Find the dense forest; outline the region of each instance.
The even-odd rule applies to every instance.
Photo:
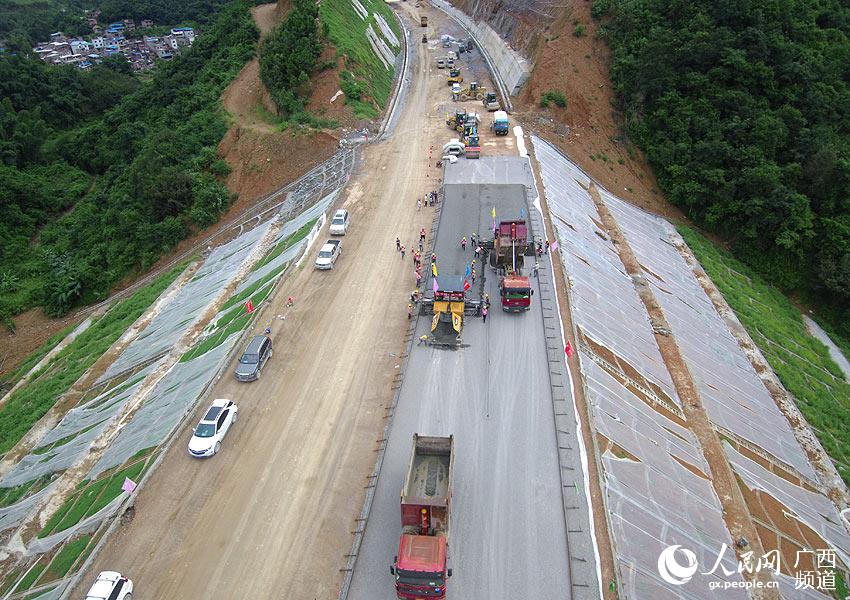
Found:
[[[30,306],[43,306],[49,314],[61,314],[77,304],[93,302],[107,296],[111,287],[133,270],[143,270],[192,231],[214,223],[231,200],[219,178],[227,173],[227,165],[216,156],[216,147],[229,125],[219,103],[220,93],[255,51],[258,33],[249,13],[251,1],[231,0],[190,48],[172,61],[159,64],[149,82],[141,83],[124,73],[118,60],[87,73],[68,67],[52,67],[26,56],[0,55],[0,289],[0,316],[5,320]]]
[[[697,222],[726,237],[736,254],[783,289],[803,292],[844,315],[844,336],[850,332],[850,221],[850,6],[837,0],[593,0],[593,17],[604,19],[603,33],[613,51],[611,74],[630,138],[644,149],[665,194]]]

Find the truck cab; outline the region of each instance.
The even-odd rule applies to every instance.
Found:
[[[446,568],[447,560],[447,545],[445,537],[406,535],[402,535],[399,544],[399,554],[395,559],[391,572],[395,576],[397,598],[403,599],[434,598],[445,598],[446,581],[451,575],[451,569]]]
[[[494,121],[491,128],[496,135],[508,135],[510,127],[507,112],[499,110],[494,113]]]
[[[503,311],[508,312],[517,312],[529,310],[531,305],[531,298],[533,291],[530,286],[529,278],[524,276],[509,275],[501,279],[499,284],[500,300]]]

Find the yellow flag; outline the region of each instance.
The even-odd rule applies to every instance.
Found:
[[[495,206],[493,206],[492,211],[492,218],[495,219],[496,217],[496,211]]]

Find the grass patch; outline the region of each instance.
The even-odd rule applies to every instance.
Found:
[[[551,103],[561,108],[566,108],[567,104],[567,98],[563,93],[555,90],[550,90],[542,93],[540,100],[540,108],[548,108]]]
[[[13,447],[29,430],[79,378],[125,331],[184,270],[189,261],[185,261],[157,278],[130,297],[120,302],[61,351],[26,384],[14,393],[0,411],[0,453],[4,453]]]
[[[86,534],[64,545],[60,551],[53,560],[48,568],[48,572],[49,580],[60,579],[65,576],[91,541],[91,535]]]
[[[247,326],[251,319],[252,314],[244,313],[232,321],[223,329],[217,331],[202,341],[181,357],[181,362],[186,362],[202,355],[218,346],[226,340],[232,334],[242,330]]]
[[[373,14],[379,13],[389,25],[398,39],[402,40],[402,35],[392,11],[383,0],[362,0],[362,4],[371,13],[367,21],[362,20],[355,10],[351,2],[322,2],[319,7],[320,20],[329,40],[346,58],[346,68],[354,77],[350,79],[346,76],[345,86],[351,91],[358,86],[360,99],[347,98],[347,102],[352,103],[356,113],[364,114],[368,112],[363,105],[371,106],[376,115],[386,106],[392,89],[395,74],[393,68],[387,69],[374,52],[365,34],[366,29],[370,23],[378,36],[384,36]],[[391,49],[395,51],[401,50],[386,40]]]
[[[234,306],[241,310],[244,309],[243,304],[250,298],[256,307],[263,298],[269,293],[267,289],[263,295],[262,288],[279,276],[289,263],[286,263],[277,267],[239,293],[229,299],[222,308],[222,311]],[[226,324],[230,319],[222,323],[225,317],[222,317],[217,323],[217,327]]]
[[[797,404],[846,483],[850,484],[850,430],[846,425],[850,420],[850,385],[844,379],[844,375],[830,357],[826,346],[808,334],[800,313],[783,294],[766,283],[750,269],[691,229],[681,226],[679,231],[767,360],[785,387],[797,400]]]
[[[33,481],[22,484],[18,486],[6,488],[0,488],[0,507],[5,507],[14,504],[24,497],[35,493],[44,488],[51,481],[51,475],[47,474]]]
[[[282,253],[306,237],[318,219],[312,219],[292,234],[279,243],[260,261],[252,267],[251,272],[255,271],[269,263]]]
[[[31,569],[21,581],[19,585],[16,587],[16,591],[23,591],[29,589],[38,579],[47,565],[40,563],[31,568]]]
[[[104,477],[93,482],[84,480],[78,487],[79,491],[69,498],[65,502],[49,520],[37,537],[42,538],[73,526],[85,518],[94,514],[103,508],[122,493],[121,487],[126,476],[137,482],[148,468],[147,460],[137,462],[126,468]],[[137,456],[149,452],[149,448],[139,452]]]

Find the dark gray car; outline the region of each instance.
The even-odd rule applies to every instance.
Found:
[[[252,338],[243,354],[241,356],[235,372],[236,379],[240,381],[252,381],[260,377],[261,370],[273,353],[271,340],[267,336],[259,335]]]

